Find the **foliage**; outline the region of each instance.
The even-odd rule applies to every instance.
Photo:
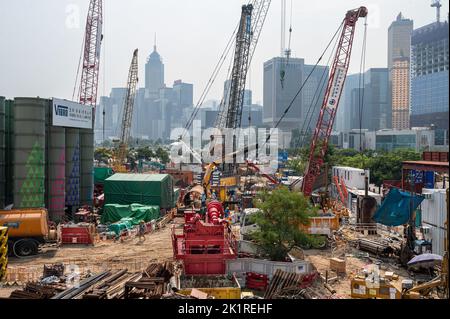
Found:
[[[300,193],[296,192],[292,192],[283,187],[274,190],[270,193],[266,191],[258,194],[258,200],[256,206],[261,210],[250,217],[260,228],[251,234],[253,239],[262,246],[263,250],[269,255],[271,259],[281,261],[285,260],[287,254],[297,243],[308,241],[308,235],[301,230],[301,226],[309,224],[309,217],[314,215],[314,209],[309,200]]]
[[[161,163],[166,164],[170,162],[169,152],[163,148],[162,147],[158,147],[155,152],[155,156],[159,159]]]
[[[113,155],[113,151],[109,148],[104,147],[100,147],[95,149],[94,156],[95,160],[100,161],[98,162],[108,163],[108,161]]]
[[[300,158],[292,158],[294,159],[289,159],[286,164],[286,167],[294,171],[296,175],[300,176],[304,174],[306,167],[306,162],[304,161]]]
[[[401,178],[402,162],[410,160],[420,160],[421,155],[413,150],[407,149],[400,149],[388,152],[384,151],[380,152],[367,151],[360,153],[356,151],[344,150],[340,150],[333,155],[333,159],[334,165],[348,166],[358,168],[370,170],[370,178],[371,182],[379,186],[383,183],[383,180],[400,180]]]

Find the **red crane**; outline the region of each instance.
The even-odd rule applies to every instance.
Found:
[[[366,17],[368,13],[367,7],[360,7],[360,8],[348,11],[344,19],[343,26],[333,63],[328,83],[311,144],[308,165],[303,181],[302,188],[303,193],[307,196],[311,195],[316,177],[320,174],[321,169],[327,149],[337,110],[348,71],[354,36],[356,23],[360,17]]]
[[[81,80],[79,88],[79,103],[90,106],[95,108],[97,99],[98,81],[99,73],[100,55],[102,36],[103,14],[103,0],[91,0],[90,2],[86,25],[84,44],[84,51],[83,55]]]

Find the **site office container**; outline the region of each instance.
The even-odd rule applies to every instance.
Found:
[[[235,276],[210,276],[212,275],[204,276],[185,276],[183,275],[178,278],[178,293],[185,295],[190,295],[193,288],[205,293],[217,299],[241,299],[241,287],[238,281]]]
[[[446,230],[445,224],[447,217],[447,198],[446,190],[442,189],[423,189],[422,194],[425,198],[421,204],[421,211],[422,225],[430,227],[432,242],[432,253],[442,255],[444,254],[444,245]]]
[[[318,216],[309,218],[310,223],[307,225],[301,225],[301,229],[309,234],[314,235],[326,235],[330,236],[334,230],[338,230],[340,226],[339,221],[339,217],[333,214],[332,216]]]
[[[332,169],[332,177],[336,176],[339,177],[339,180],[343,179],[347,188],[365,189],[365,176],[369,177],[369,183],[370,181],[370,172],[362,169],[347,167],[334,166]]]

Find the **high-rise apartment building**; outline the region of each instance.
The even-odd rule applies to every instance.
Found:
[[[410,128],[410,79],[410,62],[408,57],[399,57],[394,59],[392,68],[390,73],[391,75],[392,99],[392,128],[400,130]]]

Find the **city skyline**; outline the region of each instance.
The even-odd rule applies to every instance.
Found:
[[[120,1],[116,0],[106,2],[99,96],[106,95],[114,88],[124,86],[130,55],[134,47],[140,47],[140,87],[144,87],[144,63],[153,49],[155,32],[157,36],[157,47],[167,68],[166,83],[172,83],[180,78],[194,85],[194,105],[197,100],[238,20],[240,7],[243,2],[235,0],[224,2],[219,1],[207,6],[205,1]],[[13,75],[16,81],[7,76],[0,77],[0,86],[7,97],[26,96],[59,97],[71,100],[83,34],[88,1],[81,0],[52,2],[47,0],[37,2],[26,0],[10,3],[0,2],[0,10],[10,12],[0,23],[0,36],[8,49],[0,52],[0,74]],[[341,3],[330,2],[325,6],[304,1],[294,2],[292,47],[293,56],[303,58],[307,64],[314,64],[317,58],[348,9],[361,5],[354,0]],[[387,29],[400,11],[407,18],[414,20],[415,28],[433,22],[435,18],[434,9],[429,7],[429,3],[407,0],[393,2],[385,0],[365,4],[369,8],[368,51],[366,69],[387,66],[386,56],[369,53],[375,49],[385,51],[387,47]],[[280,12],[279,3],[273,2],[251,67],[247,88],[252,90],[255,102],[263,101],[263,63],[279,54],[280,32]],[[220,99],[223,91],[227,62],[207,99]],[[359,71],[359,54],[363,28],[357,32],[355,44],[355,57],[350,66],[350,74]],[[311,16],[321,14],[312,33],[310,29]],[[447,19],[448,3],[443,3],[442,20]],[[14,23],[16,29],[14,34],[5,31]],[[317,42],[316,46],[304,45],[313,40]],[[201,12],[201,19],[195,19],[197,12]],[[26,4],[29,10],[19,10]],[[128,11],[134,13],[129,15],[121,14]],[[169,16],[159,13],[170,12]],[[216,25],[208,29],[207,25]],[[40,28],[34,28],[38,23]],[[33,51],[32,55],[25,54]]]

